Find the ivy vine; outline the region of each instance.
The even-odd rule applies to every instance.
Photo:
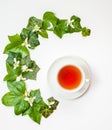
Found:
[[[34,49],[38,46],[40,45],[39,37],[48,38],[48,31],[52,32],[60,38],[62,38],[64,34],[71,33],[81,33],[83,37],[91,35],[90,34],[90,29],[81,26],[81,19],[75,15],[71,16],[70,20],[64,19],[60,19],[52,12],[45,12],[42,19],[39,19],[35,17],[34,16],[29,18],[26,28],[23,28],[20,34],[16,34],[12,36],[8,36],[9,41],[10,43],[6,45],[5,49],[4,50],[4,54],[7,54],[8,56],[6,60],[6,64],[7,74],[4,78],[4,81],[8,82],[7,83],[7,87],[9,91],[3,95],[2,99],[2,103],[7,106],[13,106],[14,108],[14,113],[17,115],[23,115],[21,116],[28,115],[34,121],[40,124],[42,116],[46,118],[50,116],[57,107],[59,103],[59,101],[58,101],[52,97],[48,98],[46,103],[43,99],[40,92],[40,89],[32,90],[27,90],[26,80],[36,80],[37,73],[40,69],[36,62],[31,59],[30,56],[30,49]]]

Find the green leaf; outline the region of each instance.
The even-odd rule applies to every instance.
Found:
[[[80,32],[82,29],[80,22],[82,20],[80,18],[76,16],[72,16],[70,20],[73,21],[71,20],[75,21],[73,23],[74,28],[73,29],[74,32]]]
[[[32,111],[32,107],[30,107],[27,109],[23,112],[22,111],[22,116],[26,115],[30,115]]]
[[[62,36],[66,33],[68,28],[67,24],[67,20],[60,20],[57,25],[54,29],[54,31],[53,31],[58,37],[62,38]]]
[[[4,50],[4,53],[8,53],[11,49],[20,45],[24,42],[23,41],[19,35],[17,34],[13,36],[8,36],[9,40],[11,43],[6,46]]]
[[[30,105],[28,102],[23,99],[22,99],[20,103],[19,101],[19,103],[15,105],[14,110],[15,114],[18,115],[22,114],[23,113],[28,109],[29,109]]]
[[[13,74],[8,74],[4,77],[4,81],[14,81],[17,77],[17,75],[16,75],[12,73]]]
[[[27,71],[29,72],[24,72],[23,71],[22,76],[27,79],[36,80],[36,74],[33,72]]]
[[[22,57],[28,56],[26,55],[30,55],[30,54],[27,48],[24,46],[18,45],[20,46],[17,46],[11,49],[10,51],[15,53],[19,53],[23,56]]]
[[[13,44],[17,43],[15,44],[21,44],[23,41],[20,36],[19,34],[15,34],[17,35],[9,36],[8,37],[9,41]]]
[[[28,69],[33,70],[31,71],[26,72],[26,71],[22,73],[22,76],[27,79],[36,80],[37,73],[40,69],[36,63],[34,63],[36,62],[29,59],[26,58],[27,61],[26,64],[28,67]],[[24,62],[23,59],[22,61]],[[25,59],[25,58],[24,57],[24,59]]]
[[[21,65],[24,65],[29,66],[27,67],[33,70],[38,71],[39,69],[39,68],[35,61],[31,60],[30,56],[27,56],[21,59]]]
[[[50,11],[46,12],[45,12],[43,16],[43,20],[49,22],[51,22],[54,27],[56,26],[59,19],[57,18],[53,12],[48,12]]]
[[[9,44],[5,47],[4,51],[5,55],[7,53],[13,48],[19,45],[18,43],[13,44],[11,43]]]
[[[22,39],[23,40],[24,40],[29,37],[30,32],[31,31],[26,28],[23,28],[20,34],[20,35]]]
[[[36,97],[35,100],[36,103],[42,102],[43,100],[41,96],[40,90],[38,89],[36,90],[32,90],[30,93],[31,98],[32,97]]]
[[[32,61],[29,55],[24,57],[21,59],[21,65],[27,65],[28,67],[32,67],[33,65]]]
[[[50,21],[46,21],[44,20],[42,24],[42,29],[52,31],[54,30],[54,28],[51,22]]]
[[[48,38],[48,34],[46,30],[41,29],[39,32],[40,35],[44,38]]]
[[[85,27],[83,28],[82,29],[82,36],[87,37],[85,36],[89,36],[91,32],[91,30]]]
[[[16,43],[14,44],[10,43],[12,44],[8,44],[5,48],[4,53],[12,52],[17,53],[21,53],[22,57],[24,57],[30,54],[29,53],[29,52],[27,48],[26,47]]]
[[[20,95],[24,94],[26,89],[26,86],[24,81],[17,81],[19,82],[15,81],[11,82],[12,81],[8,81],[7,84],[9,90],[14,92],[15,94]]]
[[[13,69],[13,67],[7,63],[6,62],[6,66],[8,74],[4,77],[4,81],[12,81],[16,79],[17,77],[17,76],[21,74],[21,67],[19,67],[15,69]]]
[[[33,33],[30,34],[28,42],[29,42],[30,46],[30,47],[28,48],[33,49],[37,46],[41,44],[40,43],[38,39],[38,35],[37,34],[33,32]]]
[[[2,103],[7,106],[13,106],[20,102],[22,97],[17,95],[13,92],[9,92],[5,94],[2,98]]]
[[[25,28],[24,27],[20,35],[24,41],[27,37],[28,41],[29,46],[30,44],[29,48],[31,49],[33,49],[37,46],[41,44],[40,43],[38,39],[38,34],[36,32],[32,32]]]
[[[40,112],[40,108],[38,104],[34,103],[33,104],[32,109],[30,114],[29,115],[29,116],[31,119],[39,124],[40,124],[42,115]]]
[[[48,100],[48,101],[50,105],[50,107],[52,110],[56,110],[57,107],[59,103],[60,102],[55,99],[53,98],[55,97],[50,97]]]
[[[48,118],[53,112],[53,110],[48,108],[46,108],[42,110],[42,115],[46,118]]]
[[[27,29],[32,31],[36,25],[40,27],[41,29],[42,25],[42,20],[35,18],[37,17],[31,16],[33,17],[30,17],[28,22]]]
[[[6,59],[6,63],[7,63],[12,66],[13,66],[14,62],[14,58],[16,58],[16,61],[20,61],[22,57],[20,53],[16,53],[10,52],[8,54],[8,58]]]

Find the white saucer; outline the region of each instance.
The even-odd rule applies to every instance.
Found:
[[[54,61],[53,63],[50,67],[48,71],[47,77],[48,79],[48,84],[50,88],[53,93],[53,95],[54,95],[58,98],[70,99],[74,99],[79,97],[83,95],[86,92],[90,85],[91,80],[91,76],[89,67],[85,60],[82,59],[82,58],[75,56],[64,56],[66,57],[62,57]],[[76,88],[72,90],[67,90],[63,88],[62,88],[58,82],[57,77],[59,71],[63,66],[67,66],[65,65],[71,65],[75,66],[79,68],[82,74],[82,81],[80,85]]]

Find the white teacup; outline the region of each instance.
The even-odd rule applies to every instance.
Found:
[[[79,97],[85,93],[90,85],[91,78],[90,78],[91,76],[88,64],[87,65],[86,61],[79,57],[75,56],[64,56],[66,57],[62,57],[54,61],[54,62],[50,67],[48,71],[48,84],[53,93],[56,97],[68,99],[74,99]],[[71,89],[66,89],[59,83],[58,76],[59,73],[62,68],[66,66],[73,66],[75,67],[80,71],[81,75],[81,81],[79,85]]]

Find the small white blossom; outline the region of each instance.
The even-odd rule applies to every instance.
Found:
[[[34,101],[36,98],[37,97],[32,97],[28,98],[30,97],[25,97],[24,101],[25,100],[28,101],[32,107]]]
[[[74,20],[71,20],[67,22],[67,25],[72,27],[73,28],[74,28],[73,24]]]
[[[27,91],[26,89],[24,96],[25,96],[24,100],[28,101],[31,106],[33,105],[33,103],[36,98],[35,96],[33,97],[29,97],[30,95],[31,90]]]
[[[15,70],[17,67],[19,67],[19,65],[20,61],[16,61],[16,58],[14,58],[14,64],[13,65]]]
[[[55,102],[56,101],[50,102],[48,101],[47,103],[49,106],[54,104]]]
[[[30,96],[30,94],[31,90],[27,91],[26,89],[24,96],[26,97]]]
[[[37,25],[35,25],[33,29],[33,32],[41,30],[39,29],[41,28]]]
[[[28,39],[26,38],[22,44],[22,45],[27,47],[28,45]]]
[[[22,68],[22,72],[28,72],[28,71],[32,72],[33,70],[28,68],[26,65],[23,65]]]
[[[19,75],[16,79],[16,81],[26,80],[27,79],[22,77],[24,76],[20,75]]]

